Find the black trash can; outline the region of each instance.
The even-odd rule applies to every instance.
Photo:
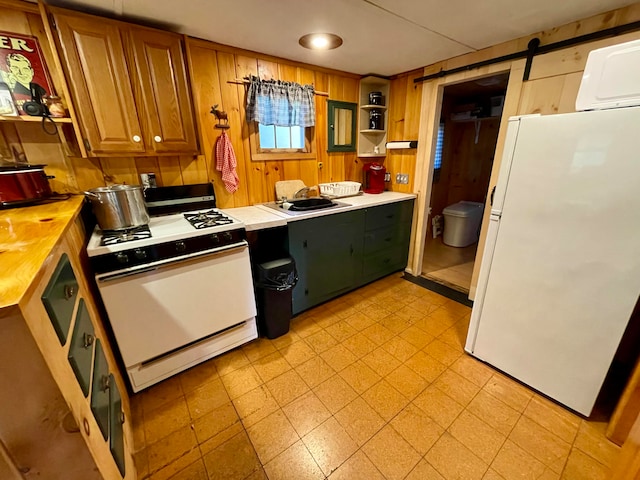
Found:
[[[292,317],[292,291],[298,279],[295,267],[295,262],[292,258],[286,257],[258,264],[256,270],[256,291],[258,303],[258,319],[260,334],[273,339],[285,334],[289,331],[290,321]]]

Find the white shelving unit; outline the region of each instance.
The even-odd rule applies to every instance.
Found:
[[[370,158],[384,158],[386,155],[386,147],[388,123],[388,113],[390,82],[388,79],[374,76],[368,76],[360,80],[359,108],[358,117],[358,133],[357,152],[359,157]],[[381,110],[384,116],[383,129],[379,130],[370,129],[370,112],[374,109]],[[369,104],[369,93],[378,91],[381,92],[384,100],[384,105],[373,105]]]

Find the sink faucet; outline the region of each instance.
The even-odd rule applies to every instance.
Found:
[[[294,199],[299,198],[308,198],[308,193],[310,190],[310,188],[308,187],[303,187],[294,193],[293,197]]]

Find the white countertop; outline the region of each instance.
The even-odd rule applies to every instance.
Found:
[[[281,226],[285,226],[290,222],[361,209],[369,207],[382,205],[416,198],[416,194],[410,194],[395,192],[384,192],[380,194],[365,194],[358,196],[336,199],[336,201],[347,205],[333,208],[310,211],[303,214],[292,215],[274,210],[262,204],[252,206],[226,209],[222,209],[223,212],[243,222],[247,231],[252,231]]]
[[[259,230],[269,228],[287,225],[287,219],[279,215],[275,211],[271,211],[253,206],[246,207],[242,207],[226,209],[221,209],[222,212],[231,216],[244,223],[247,231]]]

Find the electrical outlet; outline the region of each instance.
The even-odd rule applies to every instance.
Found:
[[[408,184],[409,180],[409,174],[405,174],[400,173],[396,174],[396,183],[399,184]]]
[[[322,169],[323,167],[323,162],[317,162],[318,168],[318,169]]]
[[[384,182],[390,182],[391,180],[391,173],[389,172],[387,172],[385,173]]]

